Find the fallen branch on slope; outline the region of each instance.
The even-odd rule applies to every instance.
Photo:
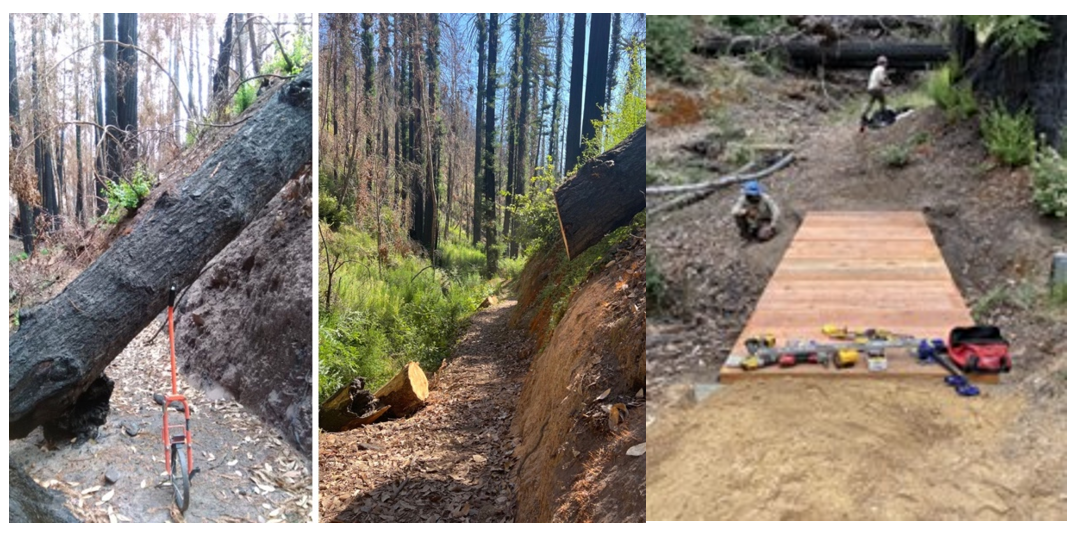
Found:
[[[715,180],[700,183],[685,185],[646,187],[646,196],[707,191],[711,191],[727,186],[746,181],[761,179],[771,175],[789,165],[795,158],[794,153],[789,153],[772,165],[755,173],[747,174],[735,174],[719,178]]]

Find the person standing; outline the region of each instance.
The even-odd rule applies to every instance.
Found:
[[[870,120],[870,113],[875,104],[878,103],[882,111],[886,110],[885,88],[891,84],[887,72],[887,58],[884,56],[879,56],[876,61],[876,65],[871,71],[868,82],[868,87],[869,101],[861,117],[861,126],[860,131],[862,132],[867,124]]]

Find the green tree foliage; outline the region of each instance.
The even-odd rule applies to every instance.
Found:
[[[688,82],[692,81],[692,76],[686,61],[694,44],[691,18],[687,16],[648,16],[646,17],[647,27],[646,50],[647,68],[673,79]]]
[[[547,157],[547,166],[536,169],[540,173],[530,178],[530,185],[525,195],[515,197],[515,204],[509,207],[519,222],[519,230],[513,237],[524,249],[523,256],[529,256],[538,248],[544,245],[557,242],[560,235],[559,223],[553,193],[558,184],[557,174],[551,157]]]
[[[626,83],[618,107],[614,108],[612,103],[603,110],[604,120],[594,121],[595,132],[601,132],[593,138],[585,139],[584,159],[590,159],[617,145],[632,133],[645,125],[646,115],[646,86],[642,64],[643,47],[634,42],[629,48],[630,60]]]
[[[997,39],[999,43],[1007,49],[1007,53],[1025,53],[1039,43],[1048,39],[1049,35],[1045,24],[1027,15],[1009,15],[981,16],[967,15],[964,19],[981,34]]]

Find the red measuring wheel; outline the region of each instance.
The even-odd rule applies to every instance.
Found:
[[[177,288],[173,284],[169,290],[168,313],[168,325],[171,367],[171,393],[163,397],[163,413],[162,436],[164,443],[164,453],[166,469],[169,473],[173,491],[174,502],[181,513],[186,511],[190,503],[190,481],[197,472],[193,465],[192,441],[190,427],[190,407],[185,396],[178,393],[175,348],[174,323],[174,308]],[[182,423],[169,423],[169,410],[174,408],[183,414]]]

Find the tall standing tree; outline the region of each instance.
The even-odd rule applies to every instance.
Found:
[[[83,163],[82,152],[82,101],[80,88],[81,84],[81,60],[75,63],[74,78],[74,94],[75,118],[76,124],[75,128],[76,136],[75,140],[76,150],[77,171],[75,209],[76,221],[84,227],[86,223],[83,202],[84,203]],[[76,48],[82,48],[82,41],[81,24],[76,24]]]
[[[250,44],[251,56],[255,75],[260,74],[262,69],[261,58],[261,49],[257,40],[257,33],[255,29],[255,24],[253,19],[254,13],[248,13],[246,17],[247,22],[248,40]]]
[[[482,147],[483,143],[485,101],[486,65],[486,42],[487,38],[485,13],[478,13],[476,21],[476,25],[478,32],[477,48],[479,57],[478,62],[478,73],[476,85],[475,144],[474,193],[472,231],[472,244],[477,245],[481,239],[481,221],[482,217],[481,206],[481,200],[483,188],[483,154]]]
[[[212,83],[212,95],[219,106],[223,101],[223,97],[227,92],[229,81],[229,65],[231,60],[231,56],[233,37],[233,14],[229,13],[225,21],[224,36],[220,43],[219,55],[217,62],[217,66]]]
[[[20,105],[17,72],[17,61],[14,19],[14,14],[9,12],[9,133],[12,153],[17,152],[21,146],[21,137],[19,132],[20,114]],[[29,255],[33,253],[33,211],[29,196],[32,192],[32,186],[24,182],[16,192],[18,198],[19,220],[20,224],[19,229],[25,253]],[[14,180],[17,176],[10,176]]]
[[[548,152],[554,157],[552,163],[555,169],[560,169],[559,147],[560,119],[561,111],[560,106],[561,96],[563,61],[563,45],[565,25],[565,14],[557,13],[557,28],[554,43],[556,49],[554,67],[554,85],[551,124]]]
[[[31,92],[32,132],[34,140],[35,167],[38,179],[38,188],[44,208],[49,217],[50,228],[56,229],[59,207],[57,199],[56,185],[51,138],[46,131],[46,125],[43,120],[45,112],[42,108],[41,97],[42,93],[38,59],[45,42],[44,15],[35,14],[32,19],[31,44]]]
[[[507,208],[514,203],[515,182],[517,178],[519,159],[517,155],[522,148],[519,141],[520,137],[520,126],[519,91],[523,76],[521,70],[522,36],[522,20],[523,14],[517,13],[512,18],[511,22],[513,42],[513,50],[511,58],[511,69],[509,75],[508,102],[508,145],[507,166],[505,190],[505,204],[502,233],[508,242],[511,238],[512,209]]]
[[[513,183],[513,200],[525,194],[526,184],[530,177],[528,161],[528,149],[529,116],[531,109],[531,89],[533,54],[533,14],[522,14],[521,36],[521,81],[518,126],[518,147],[516,151],[515,177]],[[511,229],[512,240],[509,245],[509,254],[514,258],[518,256],[519,249],[517,240],[513,238],[518,234],[518,219]]]
[[[134,13],[121,13],[118,17],[118,35],[120,43],[116,65],[117,73],[117,80],[122,81],[122,87],[117,96],[118,127],[122,133],[123,148],[117,176],[123,176],[138,157],[138,80],[137,69],[138,65],[137,52],[134,47],[138,46],[138,15]]]
[[[233,46],[233,52],[235,60],[235,68],[238,80],[242,80],[246,78],[245,71],[245,36],[246,26],[244,13],[234,13],[235,18],[234,21],[236,28]]]
[[[605,101],[610,105],[613,101],[614,90],[617,84],[617,78],[616,76],[620,60],[621,16],[619,12],[612,14],[612,24],[608,63]]]
[[[495,131],[495,95],[497,78],[496,73],[498,34],[498,13],[491,13],[489,23],[489,45],[487,58],[486,111],[485,109],[486,134],[484,154],[484,181],[483,185],[485,213],[483,223],[486,235],[485,252],[487,260],[486,277],[492,279],[497,270],[498,261],[496,245],[496,220]]]
[[[99,127],[94,129],[94,141],[95,153],[94,161],[95,169],[94,188],[96,203],[95,215],[100,216],[107,209],[107,204],[104,198],[104,184],[108,177],[105,158],[107,151],[107,136],[102,134],[108,132]],[[102,84],[101,59],[93,59],[95,114],[95,120],[98,125],[107,127],[105,116],[105,98],[101,96]],[[101,21],[100,15],[95,15],[95,40],[107,40]],[[105,48],[115,45],[105,44]]]
[[[585,53],[586,43],[586,13],[576,13],[573,27],[573,39],[567,127],[565,146],[564,174],[566,175],[574,169],[582,152],[581,141],[581,129],[582,107],[584,92],[584,73],[586,57]]]
[[[591,20],[587,67],[586,88],[584,98],[582,132],[582,142],[601,134],[595,130],[594,122],[602,120],[602,113],[606,103],[606,86],[609,50],[611,14],[606,13],[594,13]]]

